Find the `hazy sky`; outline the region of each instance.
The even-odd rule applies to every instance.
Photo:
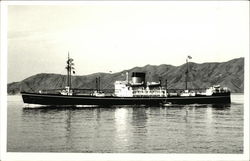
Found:
[[[8,6],[8,82],[19,81],[34,74],[41,73],[55,73],[66,74],[65,66],[68,50],[75,61],[75,66],[77,75],[84,75],[96,72],[107,72],[111,71],[116,72],[138,66],[143,66],[148,64],[157,65],[163,64],[180,65],[184,63],[188,54],[193,57],[192,61],[197,63],[210,62],[218,62],[227,61],[234,58],[242,57],[249,52],[249,9],[248,2],[227,1],[219,2],[214,1],[162,2],[157,2],[148,4],[148,2],[124,3],[115,2],[109,3],[100,3],[77,5],[25,5]]]

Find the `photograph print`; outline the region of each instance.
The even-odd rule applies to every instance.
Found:
[[[25,5],[6,5],[7,11],[7,81],[7,125],[6,152],[13,153],[57,153],[60,157],[60,153],[97,154],[168,154],[184,155],[189,154],[237,154],[241,157],[246,155],[244,139],[249,134],[244,132],[245,123],[244,116],[249,114],[245,112],[245,96],[248,92],[244,85],[247,62],[249,50],[249,13],[248,2],[226,1],[169,1],[159,1],[155,2],[145,1],[128,2],[124,1],[116,2],[90,2],[86,2],[68,5],[63,2]]]

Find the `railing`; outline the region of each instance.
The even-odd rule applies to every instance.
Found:
[[[74,95],[89,95],[93,94],[96,89],[70,89],[72,90]],[[44,94],[60,94],[62,90],[66,90],[64,89],[47,89],[43,90],[39,90],[38,92]],[[184,92],[185,89],[168,89],[165,91],[169,94],[177,94],[177,95],[183,92]],[[106,94],[104,95],[113,95],[115,93],[115,89],[102,89],[100,90]],[[197,89],[189,89],[189,92],[201,93],[207,91],[205,90],[209,88],[201,88]],[[213,91],[215,93],[224,93],[229,92],[229,90],[225,90],[222,89]],[[163,87],[161,91],[163,91],[165,90]]]
[[[96,89],[70,89],[72,90],[74,95],[90,95],[94,93],[95,90],[96,92]],[[65,91],[64,87],[63,89],[47,89],[38,91],[39,93],[46,94],[60,94],[64,89]],[[103,92],[107,95],[111,95],[113,94],[115,90],[113,89],[103,89],[101,91]]]

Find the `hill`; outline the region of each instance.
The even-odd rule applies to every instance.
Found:
[[[166,78],[168,81],[168,88],[175,89],[185,89],[185,77],[186,65],[176,66],[163,64],[158,66],[152,65],[147,65],[143,67],[135,67],[131,69],[111,74],[109,73],[95,73],[90,75],[76,76],[72,76],[72,84],[73,88],[90,89],[94,89],[96,84],[95,81],[96,77],[101,77],[101,89],[114,89],[114,82],[117,80],[125,80],[126,74],[124,73],[129,72],[129,78],[132,72],[146,72],[146,81],[157,81],[161,79],[164,86]],[[189,64],[189,79],[188,88],[205,88],[217,84],[230,88],[232,92],[244,92],[244,58],[238,58],[226,62],[220,63],[207,63],[199,64],[191,62]],[[41,73],[27,78],[19,82],[9,83],[7,88],[8,90],[8,94],[18,94],[21,90],[26,91],[33,92],[37,92],[42,89],[55,89],[64,88],[66,84],[66,75],[54,74]]]

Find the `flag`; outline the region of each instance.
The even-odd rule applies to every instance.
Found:
[[[188,59],[192,59],[193,58],[189,55],[188,54]]]

